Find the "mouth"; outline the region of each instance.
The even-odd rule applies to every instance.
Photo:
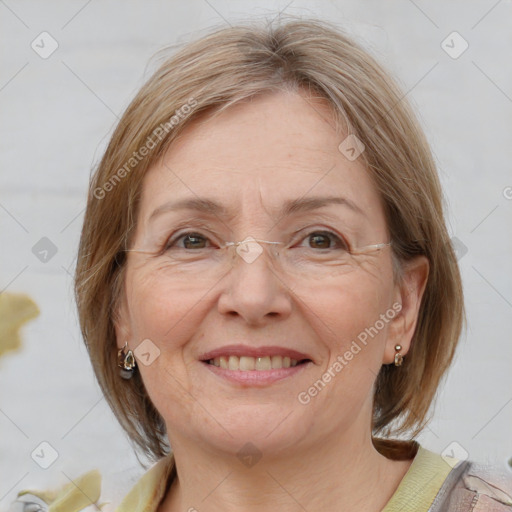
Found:
[[[199,361],[215,375],[231,382],[246,386],[264,386],[298,374],[315,363],[309,355],[287,348],[274,346],[261,347],[257,348],[245,345],[231,345],[214,350],[200,356]]]
[[[278,355],[254,357],[250,356],[242,356],[231,355],[212,358],[203,362],[226,370],[243,371],[266,371],[294,367],[304,364],[312,361],[309,359],[303,359],[299,360],[284,356]]]
[[[308,362],[314,362],[311,356],[293,349],[277,346],[267,346],[257,347],[239,344],[226,346],[205,353],[200,356],[199,360],[206,363],[220,368],[239,371],[266,371],[274,369],[290,368]]]

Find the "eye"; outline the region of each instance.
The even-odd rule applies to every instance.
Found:
[[[178,246],[177,249],[200,249],[207,248],[203,245],[208,242],[208,238],[205,237],[199,233],[195,232],[187,232],[180,235],[171,239],[167,242],[165,246],[165,250],[168,250],[176,246],[178,241],[183,240],[184,242],[184,246]]]
[[[313,231],[306,236],[302,241],[307,241],[309,248],[316,249],[337,249],[349,251],[349,245],[341,237],[330,231]],[[186,232],[172,238],[166,244],[164,250],[177,249],[194,250],[205,249],[211,246],[210,240],[199,232]],[[183,245],[179,242],[183,241]]]
[[[349,249],[348,244],[344,240],[334,233],[329,231],[314,231],[307,235],[303,240],[307,240],[311,248],[320,249],[340,249],[348,251]],[[335,245],[334,247],[330,244],[332,243]]]

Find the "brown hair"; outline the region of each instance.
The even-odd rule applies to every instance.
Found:
[[[381,196],[392,244],[398,279],[400,264],[418,255],[426,255],[431,266],[410,351],[402,367],[383,365],[376,381],[374,400],[373,435],[382,434],[386,437],[407,434],[414,437],[424,426],[439,384],[452,360],[465,318],[460,273],[443,217],[442,193],[431,151],[423,133],[403,94],[393,80],[371,56],[336,27],[324,21],[292,19],[277,23],[240,25],[217,30],[183,48],[162,64],[141,89],[126,110],[116,128],[98,167],[92,176],[79,248],[75,280],[75,291],[81,329],[99,383],[113,411],[130,438],[148,455],[158,458],[169,452],[163,419],[153,405],[138,372],[129,382],[120,378],[116,364],[115,316],[124,285],[125,255],[134,231],[143,179],[148,169],[161,157],[184,128],[206,112],[218,112],[252,96],[290,88],[304,88],[326,99],[332,108],[337,127],[355,135],[366,145],[361,157]],[[392,458],[402,458],[395,442],[374,437],[374,443],[378,450]]]

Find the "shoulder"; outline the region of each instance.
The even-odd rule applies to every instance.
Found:
[[[10,506],[7,512],[24,512],[30,510],[41,512],[45,512],[49,510],[64,510],[67,512],[85,512],[102,510],[103,505],[99,503],[101,491],[101,476],[98,470],[91,470],[58,489],[50,490],[23,490],[19,492],[16,499]]]
[[[120,505],[116,510],[116,512],[156,511],[166,492],[169,485],[176,476],[176,469],[173,456],[170,455],[161,459],[152,466],[136,483],[130,491],[125,497]]]
[[[152,511],[157,509],[159,501],[165,494],[167,484],[174,475],[174,462],[172,458],[166,457],[157,462],[141,476],[134,478],[133,469],[122,470],[114,480],[118,480],[121,475],[133,487],[125,497],[126,489],[120,493],[121,489],[113,488],[106,479],[107,486],[102,486],[102,477],[99,470],[95,469],[81,474],[79,477],[71,479],[63,485],[58,485],[51,489],[25,489],[18,492],[15,500],[11,504],[6,512],[25,512],[29,511],[46,512],[62,511],[67,512],[111,512],[115,511],[124,512]],[[114,487],[120,485],[118,481]],[[121,505],[116,508],[121,500]]]
[[[418,444],[418,449],[411,465],[391,501],[387,510],[402,510],[405,504],[415,503],[415,510],[424,510],[430,512],[445,512],[449,511],[466,512],[512,512],[512,473],[505,471],[493,466],[480,464],[474,461],[460,459],[440,454],[425,448]]]
[[[440,512],[446,510],[455,510],[463,512],[470,511],[477,512],[481,511],[492,512],[512,512],[512,474],[493,466],[485,465],[472,461],[458,461],[454,459],[453,467],[439,491],[429,512]]]

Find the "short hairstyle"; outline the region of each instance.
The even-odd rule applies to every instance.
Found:
[[[91,179],[78,253],[75,281],[75,293],[81,330],[97,379],[112,410],[132,441],[148,456],[157,459],[169,453],[165,422],[150,400],[138,371],[131,380],[121,379],[118,372],[115,321],[124,287],[127,248],[131,247],[145,173],[165,154],[184,128],[206,114],[216,114],[237,103],[262,94],[285,90],[304,90],[328,101],[339,133],[356,135],[366,147],[360,156],[381,198],[392,243],[395,279],[400,279],[400,267],[414,256],[426,255],[430,269],[411,346],[403,366],[382,365],[374,389],[372,434],[374,445],[383,454],[391,458],[401,458],[392,436],[416,436],[430,419],[429,411],[439,385],[453,358],[465,319],[461,278],[455,254],[444,221],[442,193],[432,153],[412,109],[396,83],[371,55],[333,24],[321,20],[289,18],[275,22],[249,22],[213,31],[182,48],[164,62],[141,88],[122,116]]]

